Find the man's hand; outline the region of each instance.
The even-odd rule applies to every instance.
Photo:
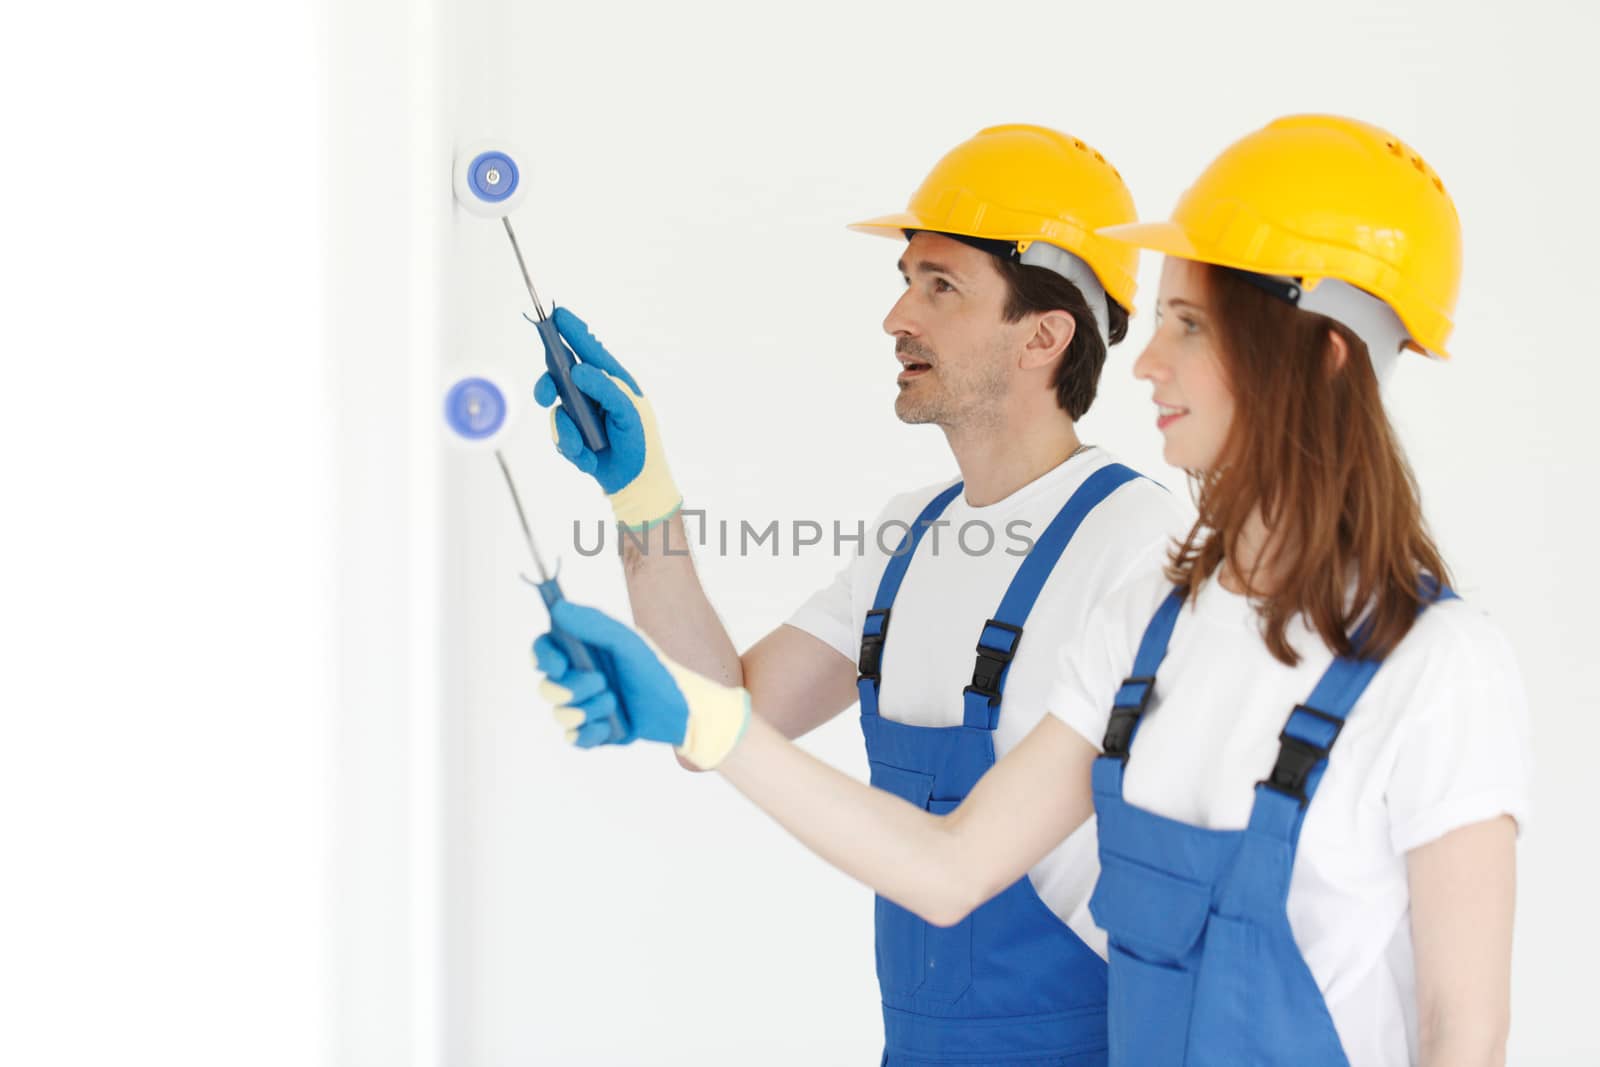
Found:
[[[538,404],[552,409],[552,434],[559,452],[579,469],[594,477],[608,497],[618,521],[633,529],[645,529],[671,516],[681,507],[682,498],[668,470],[653,410],[633,378],[591,333],[584,322],[565,308],[557,307],[553,315],[554,324],[580,361],[572,369],[573,384],[598,406],[604,420],[609,446],[598,454],[586,446],[572,418],[558,400],[557,387],[548,372],[540,378],[533,393]]]

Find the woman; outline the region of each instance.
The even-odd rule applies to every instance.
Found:
[[[1445,566],[1422,521],[1416,488],[1382,408],[1378,378],[1404,346],[1443,357],[1460,269],[1458,220],[1442,184],[1419,156],[1385,131],[1346,119],[1306,115],[1277,121],[1227,149],[1186,193],[1168,223],[1111,227],[1102,235],[1165,253],[1156,333],[1134,369],[1152,385],[1167,461],[1192,472],[1200,517],[1164,569],[1134,579],[1100,605],[1095,622],[1065,650],[1048,717],[944,816],[862,785],[806,756],[751,713],[748,697],[664,661],[629,629],[588,608],[558,605],[557,625],[612,657],[610,677],[572,669],[548,635],[535,645],[559,719],[572,733],[622,706],[634,736],[673,742],[690,761],[716,769],[824,858],[933,924],[955,925],[1098,811],[1102,870],[1091,908],[1109,936],[1111,1063],[1133,1067],[1186,1064],[1486,1064],[1503,1062],[1508,1013],[1515,828],[1527,810],[1526,701],[1505,640],[1482,615],[1449,593]],[[1026,804],[1041,815],[1019,828],[1009,815]]]

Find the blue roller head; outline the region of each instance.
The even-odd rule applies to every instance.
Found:
[[[445,399],[445,415],[447,423],[456,434],[468,440],[480,440],[494,434],[505,423],[508,407],[505,396],[496,384],[484,378],[470,377],[459,381],[452,386]]]
[[[514,161],[503,152],[492,150],[481,153],[474,158],[468,169],[468,181],[472,194],[484,202],[495,203],[505,201],[515,193],[520,179],[519,171]]]

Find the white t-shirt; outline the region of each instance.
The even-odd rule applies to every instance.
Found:
[[[1091,447],[998,502],[975,508],[959,493],[918,544],[893,606],[880,669],[880,715],[894,721],[932,727],[959,726],[963,720],[963,689],[971,682],[981,628],[995,613],[1031,542],[1038,539],[1074,491],[1093,473],[1116,460],[1101,449]],[[1078,635],[1094,603],[1141,570],[1164,557],[1171,535],[1182,526],[1181,512],[1167,490],[1140,477],[1119,487],[1085,518],[1039,593],[1007,677],[995,737],[997,759],[1014,747],[1044,716],[1062,645]],[[864,622],[890,555],[903,533],[934,496],[955,479],[893,498],[869,530],[862,553],[839,572],[834,581],[811,597],[789,621],[856,661]],[[1104,955],[1105,938],[1088,913],[1087,900],[1099,873],[1093,820],[1041,860],[1029,875],[1040,898],[1088,944]]]
[[[1525,692],[1508,643],[1487,617],[1470,603],[1454,600],[1431,606],[1380,669],[1346,721],[1303,825],[1286,909],[1295,940],[1322,992],[1352,1067],[1401,1067],[1417,1060],[1414,958],[1410,932],[1406,852],[1463,826],[1507,813],[1522,823],[1528,815],[1531,753]],[[1140,808],[1193,825],[1227,830],[1247,825],[1256,783],[1268,776],[1279,750],[1278,737],[1294,705],[1307,699],[1334,656],[1298,618],[1287,632],[1302,661],[1292,669],[1270,656],[1253,605],[1211,580],[1180,614],[1151,702],[1132,747],[1124,782],[1125,800]],[[1147,623],[1171,587],[1158,567],[1103,600],[1082,639],[1062,651],[1060,677],[1048,701],[1051,711],[1099,747],[1103,739],[1113,694],[1129,671]]]

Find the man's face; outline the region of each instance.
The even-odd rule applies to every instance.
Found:
[[[1009,292],[990,254],[939,234],[921,232],[912,237],[898,265],[908,287],[884,320],[884,330],[895,338],[895,352],[903,368],[898,378],[897,416],[907,424],[934,423],[948,430],[995,423],[1002,417],[1002,402],[1011,386],[1016,355],[1025,342],[1026,322],[1006,323],[1001,315]]]

